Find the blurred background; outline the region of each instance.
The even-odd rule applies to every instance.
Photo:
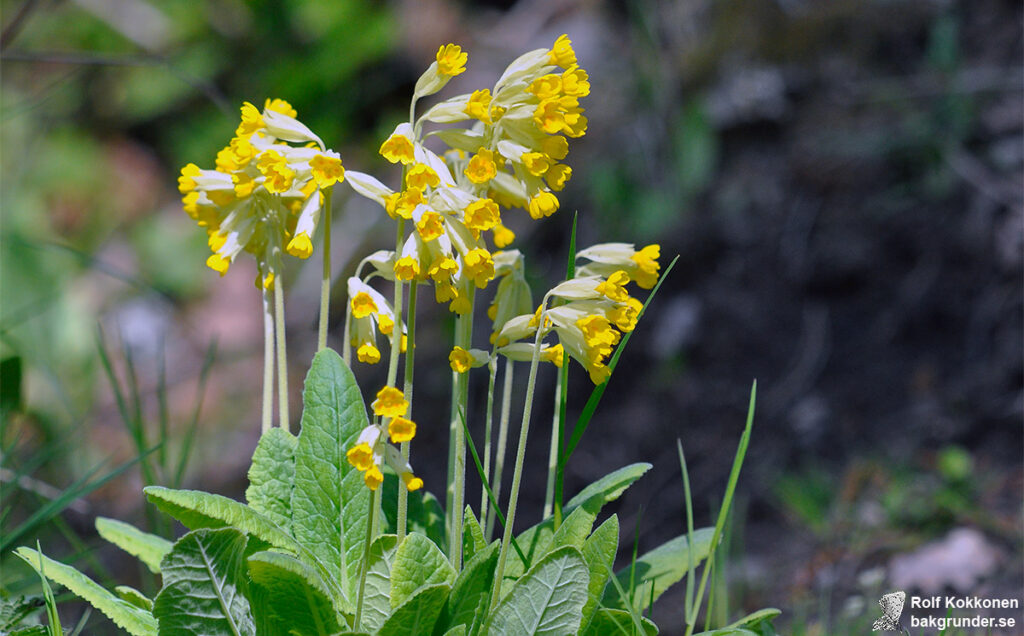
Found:
[[[541,223],[508,214],[537,296],[564,274],[573,211],[579,211],[579,246],[602,242],[660,243],[663,264],[680,257],[626,350],[600,409],[567,470],[566,494],[629,462],[650,461],[654,468],[612,507],[623,523],[623,564],[635,540],[641,553],[686,530],[676,438],[687,452],[698,526],[712,525],[744,421],[751,383],[758,380],[757,418],[731,526],[723,617],[770,605],[781,608],[783,634],[860,634],[870,625],[882,589],[1019,598],[1022,587],[1024,193],[1022,7],[1010,0],[864,0],[505,1],[211,0],[2,0],[0,16],[0,241],[1,586],[12,595],[31,591],[38,581],[8,550],[39,540],[49,555],[83,566],[104,583],[155,584],[94,535],[95,516],[116,516],[156,532],[175,532],[140,500],[144,483],[197,487],[241,499],[258,434],[262,331],[254,265],[241,261],[222,279],[205,266],[205,235],[181,209],[175,180],[185,162],[207,167],[234,132],[241,102],[285,98],[350,168],[397,179],[375,150],[406,113],[414,82],[442,43],[456,42],[469,52],[469,68],[441,96],[491,86],[508,61],[567,32],[592,82],[588,134],[570,150],[574,177],[562,194],[562,211]],[[443,491],[447,439],[448,351],[437,345],[453,328],[446,308],[428,307],[420,315],[420,339],[414,464],[432,491]],[[331,344],[340,350],[344,279],[370,250],[390,247],[393,228],[381,210],[340,186],[333,240],[337,276]],[[290,263],[287,306],[293,419],[298,423],[302,378],[315,347],[319,257]],[[528,461],[545,466],[553,374],[543,378]],[[669,592],[653,612],[664,634],[682,624],[682,594]],[[524,525],[538,520],[543,474],[525,485]],[[577,366],[571,376],[569,418],[582,408],[591,386]],[[384,368],[358,366],[364,387],[380,384]],[[482,408],[487,379],[475,378],[472,397]],[[103,617],[92,616],[86,633],[113,629]]]

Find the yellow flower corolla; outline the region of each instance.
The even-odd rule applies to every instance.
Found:
[[[563,34],[556,39],[549,53],[549,63],[567,68],[578,63],[570,38],[565,34]]]
[[[582,333],[587,346],[599,348],[603,346],[609,347],[618,343],[620,337],[619,332],[614,329],[606,317],[598,315],[590,315],[576,321],[576,325]]]
[[[340,158],[317,154],[309,163],[312,175],[316,183],[318,188],[326,188],[344,180],[344,169]]]
[[[476,248],[466,253],[463,258],[463,272],[466,277],[471,280],[477,287],[482,289],[486,287],[488,281],[494,278],[495,274],[493,259],[489,251],[482,248]]]
[[[419,262],[411,256],[405,256],[396,261],[394,267],[394,273],[397,280],[408,281],[418,278],[420,274],[420,269]]]
[[[556,367],[561,368],[563,364],[564,354],[564,349],[560,343],[553,346],[549,346],[542,349],[539,360],[553,363]]]
[[[416,431],[416,424],[411,420],[401,417],[396,417],[391,419],[388,425],[388,431],[390,438],[393,443],[400,443],[410,441],[415,437]]]
[[[556,196],[550,192],[542,191],[531,198],[528,204],[528,211],[532,219],[538,219],[552,215],[559,208],[559,202]]]
[[[438,72],[442,75],[452,77],[461,74],[466,70],[465,66],[468,60],[468,54],[462,51],[460,46],[453,44],[449,44],[440,46],[437,52],[436,57]]]
[[[471,203],[465,208],[464,215],[464,222],[467,227],[473,230],[480,231],[487,231],[497,226],[500,222],[500,212],[497,204],[492,199],[480,199]]]
[[[371,405],[375,414],[379,416],[392,418],[405,416],[408,408],[408,403],[404,398],[402,391],[393,387],[385,386],[377,394],[376,399]]]
[[[374,462],[373,451],[371,447],[368,443],[363,442],[349,449],[346,453],[346,457],[348,461],[352,466],[361,471],[365,471],[374,466]]]
[[[634,275],[638,285],[645,289],[649,289],[653,288],[657,281],[660,268],[658,261],[660,257],[660,246],[657,244],[651,244],[643,248],[630,257],[637,264],[638,270]]]
[[[357,359],[361,362],[367,364],[376,364],[380,361],[381,357],[379,349],[371,343],[362,343],[357,350]]]
[[[179,191],[183,194],[191,193],[197,186],[194,178],[201,174],[201,169],[195,163],[189,163],[181,169],[181,174],[178,179],[178,184]]]
[[[263,118],[259,110],[252,104],[248,102],[244,102],[241,108],[241,122],[236,130],[236,137],[248,137],[264,126]]]
[[[554,160],[559,161],[563,160],[568,154],[568,142],[565,137],[558,135],[554,135],[543,138],[541,142],[541,151]]]
[[[245,172],[237,172],[232,174],[232,179],[234,186],[234,193],[237,198],[244,198],[250,196],[257,184],[252,176]]]
[[[565,183],[571,178],[572,170],[568,165],[562,164],[553,164],[547,171],[544,176],[551,189],[557,191],[561,191],[564,187]]]
[[[383,482],[383,475],[380,470],[376,465],[374,465],[364,472],[364,482],[371,491],[375,491]]]
[[[544,132],[549,134],[564,133],[572,137],[578,137],[583,135],[586,129],[586,119],[583,115],[576,97],[565,95],[542,100],[535,109],[533,119],[537,126]]]
[[[441,257],[434,261],[431,265],[427,272],[434,281],[439,283],[449,281],[458,270],[458,265],[456,261],[449,257]],[[442,303],[447,301],[438,301]]]
[[[394,326],[394,320],[389,316],[380,312],[377,316],[377,322],[379,331],[385,335],[389,335],[392,333]]]
[[[444,234],[444,219],[440,214],[432,210],[430,210],[423,213],[420,219],[416,224],[417,230],[421,238],[427,242],[435,240]]]
[[[423,192],[418,188],[413,187],[401,192],[397,192],[389,196],[385,201],[385,208],[388,214],[393,218],[401,217],[407,219],[413,218],[413,212],[418,205],[424,203]]]
[[[510,245],[515,239],[515,233],[500,223],[495,226],[493,233],[493,238],[495,245],[499,248],[504,248]]]
[[[304,259],[309,258],[314,250],[310,236],[306,233],[302,232],[293,237],[289,242],[286,248],[287,252],[292,255]]]
[[[490,105],[492,97],[489,89],[475,90],[471,95],[467,102],[464,112],[471,117],[488,124],[493,123],[491,116]]]
[[[351,300],[352,315],[356,318],[364,318],[379,311],[379,309],[373,298],[367,292],[358,292]]]
[[[620,330],[625,333],[631,332],[636,326],[643,304],[637,299],[631,297],[626,300],[625,304],[616,306],[610,309],[606,313],[606,317]]]
[[[589,95],[590,91],[590,86],[588,74],[585,70],[575,65],[571,65],[561,76],[561,89],[564,94],[574,97],[585,97]]]
[[[293,108],[289,102],[279,98],[266,98],[264,105],[264,110],[272,111],[283,114],[292,118],[297,118],[297,111]]]
[[[619,270],[610,275],[607,279],[596,286],[596,291],[606,297],[616,302],[623,303],[630,297],[625,287],[630,281],[630,277],[625,271]]]
[[[428,165],[417,163],[407,171],[405,182],[407,188],[414,188],[422,191],[429,187],[437,187],[440,183],[440,179],[437,173]]]
[[[535,79],[525,90],[529,93],[535,95],[538,99],[543,100],[559,96],[563,89],[562,80],[561,76],[553,74],[548,74]]]
[[[550,159],[545,154],[538,152],[523,153],[520,158],[527,171],[534,176],[542,176],[548,171],[551,165]]]
[[[449,361],[451,369],[458,373],[465,373],[472,368],[473,359],[471,354],[465,349],[459,346],[455,346],[449,356]]]
[[[396,132],[389,137],[381,146],[379,152],[383,157],[391,163],[396,163],[400,162],[405,165],[415,162],[414,153],[414,145],[410,138]]]
[[[266,150],[259,158],[257,164],[258,169],[265,177],[264,186],[270,193],[284,193],[290,189],[296,174],[294,170],[290,168],[284,156],[273,150]]]
[[[206,265],[212,269],[218,272],[221,276],[225,275],[231,263],[231,261],[216,253],[207,258]]]
[[[491,180],[497,175],[497,167],[494,160],[494,156],[491,150],[481,147],[477,152],[470,160],[464,172],[471,182],[479,185]]]
[[[415,476],[410,472],[402,472],[401,477],[408,491],[413,492],[423,487],[423,480]]]

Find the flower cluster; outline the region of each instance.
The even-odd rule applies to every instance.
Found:
[[[262,112],[247,101],[241,108],[241,121],[232,140],[217,155],[214,170],[202,169],[191,163],[182,168],[179,185],[185,211],[208,233],[208,243],[212,252],[206,264],[223,275],[240,252],[247,251],[256,257],[260,273],[259,284],[270,290],[279,271],[282,250],[300,258],[308,258],[312,252],[312,240],[323,206],[322,191],[343,180],[345,172],[338,154],[326,148],[320,138],[296,119],[296,111],[284,100],[267,98]]]
[[[541,338],[553,330],[558,337],[558,345],[542,348],[540,358],[560,365],[564,351],[586,368],[594,385],[606,381],[610,371],[606,362],[623,334],[634,330],[643,304],[630,295],[626,286],[632,281],[645,288],[653,287],[659,271],[658,259],[660,250],[659,245],[648,245],[637,252],[632,245],[612,243],[592,246],[577,255],[591,261],[580,267],[575,278],[561,283],[548,292],[547,296],[563,303],[549,308],[539,307],[536,312],[519,315],[508,320],[496,336],[497,352],[515,360],[527,360],[532,357],[534,344],[529,339],[537,337],[537,329],[541,329]],[[544,325],[540,324],[542,314]]]
[[[502,223],[501,206],[525,208],[535,220],[556,212],[559,203],[552,191],[562,190],[572,171],[562,161],[568,155],[567,137],[583,136],[587,124],[578,100],[590,93],[587,73],[578,66],[569,38],[562,35],[551,49],[541,49],[525,54],[512,63],[493,87],[454,97],[429,109],[419,120],[400,123],[380,148],[380,154],[390,162],[403,164],[403,184],[394,190],[367,174],[349,171],[348,182],[357,192],[380,203],[391,217],[411,221],[415,226],[400,250],[390,256],[390,271],[379,272],[387,279],[434,285],[435,301],[449,304],[449,310],[462,316],[471,312],[474,290],[484,288],[498,275],[496,259],[487,242],[488,233],[496,248],[508,247],[516,235]],[[437,57],[418,82],[413,102],[440,89],[449,79],[465,70],[466,54],[455,44],[440,47]],[[424,146],[423,122],[449,123],[473,121],[470,129],[456,128],[430,132],[450,148],[440,156]]]
[[[355,444],[346,453],[348,462],[363,473],[365,485],[372,490],[376,490],[383,481],[382,464],[386,463],[400,476],[409,491],[415,491],[423,486],[422,480],[415,476],[409,463],[395,446],[387,443],[387,439],[396,444],[412,440],[416,433],[416,424],[406,417],[409,405],[402,392],[396,388],[387,386],[379,391],[372,405],[375,415],[382,419],[380,424],[371,424],[362,431]]]
[[[381,355],[377,345],[377,331],[386,336],[392,335],[396,320],[393,309],[386,299],[377,291],[357,276],[348,278],[349,309],[351,317],[349,339],[350,346],[355,347],[358,361],[374,365],[381,360]],[[400,350],[404,352],[407,343],[404,323],[402,323],[401,330]]]

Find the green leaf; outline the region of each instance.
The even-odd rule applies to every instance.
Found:
[[[152,612],[153,606],[153,600],[132,587],[124,585],[118,585],[113,589],[119,598],[139,608],[148,612]]]
[[[447,541],[444,510],[437,498],[424,489],[407,493],[407,533],[417,532],[425,535],[443,550],[447,551]],[[396,533],[398,477],[391,472],[385,471],[381,500],[385,533]]]
[[[151,486],[144,489],[147,498],[162,511],[175,518],[190,530],[207,529],[214,529],[231,526],[258,539],[262,544],[257,543],[256,548],[272,546],[298,553],[302,548],[293,538],[268,519],[246,505],[223,496],[192,490],[177,490],[156,486]]]
[[[15,549],[17,555],[38,571],[38,565],[42,559],[45,576],[54,582],[63,586],[76,595],[88,602],[109,618],[122,629],[136,636],[155,636],[157,632],[157,622],[153,615],[122,600],[76,569],[48,558],[35,550],[25,547]]]
[[[488,606],[498,555],[498,543],[495,541],[466,562],[464,568],[455,581],[446,607],[442,624],[451,627],[463,625],[472,630],[482,618]]]
[[[248,601],[244,595],[246,535],[233,528],[195,530],[188,533],[176,542],[161,564],[163,587],[155,599],[153,614],[159,622],[161,636],[183,634],[232,634],[236,636],[255,635],[255,628]]]
[[[5,633],[6,636],[49,636],[49,631],[46,626],[40,625],[34,625],[32,626],[22,627]]]
[[[690,558],[689,546],[686,534],[671,540],[638,558],[635,565],[635,590],[632,595],[634,608],[639,612],[645,610],[650,603],[657,600],[664,591],[683,578],[689,569]],[[694,531],[693,565],[697,565],[707,557],[714,532],[714,528],[705,528]],[[614,589],[609,588],[604,593],[603,604],[610,608],[625,609],[624,602]],[[626,567],[616,573],[616,578],[628,592],[630,577],[630,568]]]
[[[28,616],[36,612],[45,605],[44,599],[39,596],[29,596],[7,597],[0,594],[0,630],[9,630],[21,623]]]
[[[558,636],[577,633],[580,625],[580,612],[587,599],[588,572],[586,564],[579,550],[572,547],[564,547],[550,553],[525,573],[493,611],[484,632],[493,636],[516,636],[524,634]]]
[[[15,356],[11,356],[0,360],[0,413],[5,414],[22,409],[22,358]]]
[[[362,626],[372,631],[377,629],[386,621],[392,610],[390,599],[391,573],[393,564],[397,550],[397,536],[392,534],[378,536],[371,545],[369,555],[366,583],[363,603]]]
[[[456,573],[445,556],[437,546],[424,535],[414,533],[406,536],[397,550],[391,572],[390,601],[392,608],[397,608],[416,594],[419,589],[440,583],[450,585],[455,578]]]
[[[172,547],[172,542],[158,536],[142,531],[127,523],[114,519],[98,517],[95,523],[97,531],[101,537],[141,560],[153,573],[160,574],[160,562]]]
[[[294,481],[297,438],[283,428],[275,427],[264,432],[253,455],[248,475],[250,484],[246,491],[246,499],[250,507],[275,523],[286,532],[290,532],[291,520],[291,501]]]
[[[445,636],[464,636],[468,633],[467,629],[465,625],[458,625],[453,627],[443,634]]]
[[[295,458],[295,486],[292,496],[292,532],[324,565],[350,601],[356,598],[371,497],[360,472],[347,461],[346,454],[368,423],[364,403],[353,375],[337,353],[329,348],[316,353],[306,380],[303,395],[304,407]]]
[[[723,628],[714,630],[701,632],[693,635],[696,636],[758,636],[757,633],[746,629],[738,628]]]
[[[613,515],[602,524],[584,542],[582,552],[589,571],[588,598],[581,613],[582,618],[581,625],[586,629],[595,611],[598,607],[609,576],[611,575],[618,546],[619,532],[619,525],[617,515]]]
[[[604,608],[599,608],[588,626],[581,632],[581,636],[637,636],[637,629],[629,612],[623,610]],[[656,636],[659,632],[658,627],[648,619],[642,616],[641,620],[644,628],[644,636]]]
[[[464,520],[463,562],[467,562],[476,554],[488,546],[483,534],[483,531],[470,506],[468,504],[465,509]]]
[[[316,570],[292,557],[283,553],[266,551],[254,554],[247,559],[250,582],[250,594],[257,623],[266,627],[259,632],[321,636],[339,631],[340,627],[329,590]]]
[[[593,524],[596,519],[596,513],[592,512],[593,503],[588,501],[588,504],[574,509],[552,535],[548,551],[567,546],[571,546],[581,550],[585,541],[593,529]]]
[[[425,587],[397,608],[377,632],[377,636],[421,636],[431,633],[444,607],[450,589],[447,584],[440,583]]]
[[[601,505],[618,499],[627,488],[645,474],[653,466],[648,463],[635,463],[619,469],[590,484],[581,491],[566,504],[565,509],[567,514],[571,509],[591,500],[601,500]]]
[[[742,618],[727,626],[727,628],[748,628],[756,633],[760,636],[775,636],[776,633],[772,620],[781,614],[781,610],[774,608],[765,608],[754,612]]]

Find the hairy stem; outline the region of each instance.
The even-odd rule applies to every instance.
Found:
[[[495,468],[491,483],[491,488],[496,502],[500,501],[502,478],[506,453],[507,437],[514,377],[514,362],[510,359],[506,359],[505,364],[501,409],[498,438],[495,461]],[[485,529],[485,539],[489,542],[492,534],[496,511],[492,508],[488,508]]]
[[[276,330],[279,415],[279,426],[287,431],[291,432],[289,417],[287,370],[287,356],[285,334],[284,299],[283,294],[283,282],[275,277],[274,286],[274,299],[275,307],[274,314]]]
[[[261,432],[264,433],[271,428],[272,423],[274,361],[274,322],[269,289],[263,288],[262,293],[264,316],[264,349],[262,409]]]
[[[497,365],[496,357],[493,353],[488,363],[488,370],[489,374],[487,400],[485,419],[484,451],[482,480],[489,483],[491,467],[493,410]],[[484,519],[489,506],[486,489],[481,487],[481,502],[479,510],[480,517]]]
[[[328,188],[323,193],[323,201],[322,222],[324,235],[323,240],[323,268],[321,284],[321,292],[317,347],[317,352],[326,348],[329,319],[329,312],[331,285],[331,215],[332,203],[331,196],[334,188]]]
[[[409,293],[409,302],[407,312],[407,330],[408,336],[405,363],[405,374],[403,391],[405,398],[409,403],[410,417],[412,412],[416,316],[417,292],[417,286],[414,281],[410,286]],[[402,542],[406,533],[407,520],[408,492],[404,480],[399,479],[398,488],[397,513],[397,530],[398,544]],[[410,442],[401,442],[400,448],[403,459],[408,462],[410,455]]]

